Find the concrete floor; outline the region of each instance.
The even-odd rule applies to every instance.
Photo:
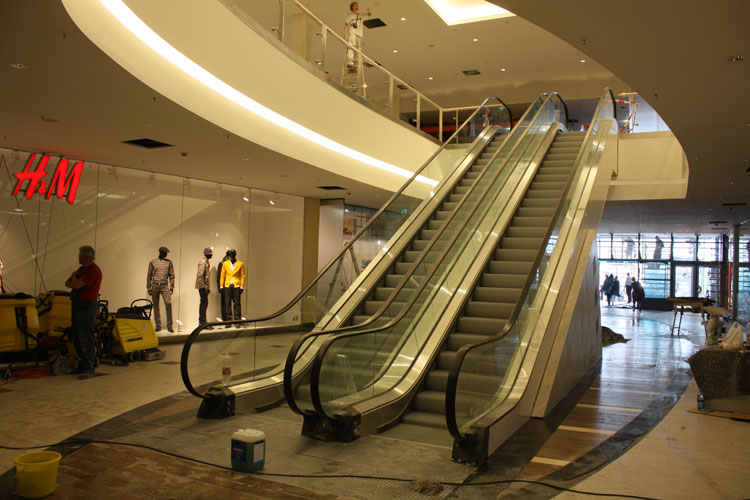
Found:
[[[167,357],[160,361],[135,363],[127,367],[101,366],[102,375],[82,382],[70,376],[0,382],[0,443],[8,447],[55,443],[77,434],[143,443],[216,463],[228,464],[225,442],[234,428],[266,426],[266,433],[282,435],[284,444],[268,452],[267,473],[296,471],[314,474],[364,474],[423,479],[428,488],[439,481],[465,483],[511,479],[538,480],[580,490],[661,498],[745,498],[750,490],[750,478],[740,457],[750,456],[750,423],[691,413],[696,401],[696,385],[689,383],[685,360],[702,344],[704,335],[699,315],[689,314],[683,318],[683,337],[670,337],[671,313],[642,312],[639,323],[629,309],[602,308],[603,323],[632,341],[604,347],[601,369],[547,419],[531,421],[526,436],[523,429],[482,468],[475,470],[450,462],[448,448],[405,441],[392,434],[365,438],[346,445],[316,442],[300,437],[300,419],[283,408],[272,410],[279,415],[263,414],[240,416],[220,422],[195,420],[196,399],[185,395],[179,371],[180,345],[166,345]],[[422,498],[418,485],[375,480],[267,477],[291,488],[303,487],[329,498]],[[435,498],[550,498],[559,492],[542,487],[520,484],[446,487]],[[285,358],[289,340],[269,335],[255,340],[253,369],[271,365]],[[215,352],[247,352],[246,344],[201,346],[207,360]],[[0,472],[12,468],[12,460],[20,451],[0,450]],[[85,464],[78,453],[88,453],[85,447],[63,459],[70,472],[75,463]],[[195,371],[208,382],[216,372],[210,364]],[[13,498],[7,482],[0,481],[0,498]],[[77,496],[58,496],[70,482],[62,478],[61,490],[51,498],[73,498]],[[110,452],[136,456],[133,448],[123,448]],[[185,491],[181,498],[200,498]],[[307,490],[295,490],[303,499]],[[401,456],[401,462],[389,457]]]

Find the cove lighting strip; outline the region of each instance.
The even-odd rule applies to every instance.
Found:
[[[124,26],[151,49],[183,72],[212,90],[252,113],[278,126],[303,138],[332,151],[382,170],[404,177],[409,178],[413,177],[413,172],[372,157],[343,145],[311,130],[262,105],[235,89],[200,66],[169,44],[140,19],[137,15],[120,0],[99,0],[102,5]],[[436,180],[419,175],[415,179],[431,186],[439,184]]]

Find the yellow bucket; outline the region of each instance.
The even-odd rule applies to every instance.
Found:
[[[20,495],[24,498],[29,499],[41,498],[52,494],[55,488],[58,465],[61,458],[60,453],[49,451],[38,451],[24,454],[16,457],[14,461],[16,468]]]

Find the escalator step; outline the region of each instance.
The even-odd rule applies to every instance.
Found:
[[[500,244],[501,249],[511,249],[534,250],[538,250],[538,249],[542,242],[540,238],[512,237],[503,237]]]
[[[427,379],[426,388],[429,390],[439,391],[444,393],[446,389],[449,374],[449,370],[432,369],[429,373]]]
[[[516,212],[516,216],[523,217],[549,217],[551,218],[554,214],[556,207],[522,207],[524,206],[518,208]]]
[[[466,194],[467,191],[468,193],[469,187],[467,186],[457,186],[453,188],[453,193],[462,195]]]
[[[476,286],[473,293],[473,298],[478,301],[489,302],[496,302],[515,303],[518,299],[521,292],[521,288],[508,288],[490,287]]]
[[[457,204],[463,199],[464,195],[462,194],[454,194],[452,193],[448,195],[448,202],[451,203],[455,203]]]
[[[441,211],[442,210],[453,212],[459,204],[456,202],[450,202],[446,201],[442,203]]]
[[[532,217],[514,216],[511,223],[513,226],[526,227],[548,227],[550,221],[550,217]]]
[[[426,412],[440,415],[444,415],[445,411],[445,395],[443,392],[427,390],[418,392],[414,400],[414,409],[421,412]]]
[[[531,190],[553,190],[558,192],[562,192],[566,186],[566,182],[546,182],[538,181],[535,179],[532,183],[530,187]]]
[[[534,179],[535,181],[544,182],[563,182],[563,183],[567,182],[569,175],[568,173],[560,174],[554,174],[550,173],[538,172]]]
[[[369,300],[365,302],[364,309],[365,314],[372,315],[376,313],[385,302],[384,301]],[[403,309],[405,302],[397,302],[393,301],[387,309],[386,314],[395,315]]]
[[[440,221],[447,219],[451,216],[452,212],[450,211],[438,210],[433,214],[433,218],[437,220],[442,220]]]
[[[530,256],[532,252],[515,250],[506,250],[500,249],[495,251],[495,257],[488,269],[494,274],[528,274],[531,270],[532,260],[535,258]],[[498,258],[498,256],[507,255],[512,252],[521,260],[513,260]],[[526,255],[530,255],[527,259]]]
[[[537,250],[539,249],[508,249],[500,248],[494,252],[493,260],[488,268],[489,272],[495,274],[499,274],[508,273],[507,267],[501,265],[507,262],[516,262],[531,263],[536,258]],[[509,272],[509,274],[526,273],[531,269],[519,266],[518,271]]]
[[[512,237],[523,237],[544,238],[547,232],[547,228],[541,227],[521,227],[511,226],[506,230],[505,235]],[[531,209],[538,209],[533,207],[520,207],[519,210],[525,208],[528,210]],[[554,208],[549,208],[545,207],[544,210],[554,210]]]
[[[568,176],[572,170],[572,166],[568,167],[563,166],[561,167],[544,166],[540,166],[538,172],[545,175],[549,174],[554,175],[564,175]]]
[[[492,328],[486,327],[487,331],[492,331],[493,332],[484,334],[480,333],[463,333],[463,329],[461,333],[451,333],[448,339],[447,349],[456,351],[463,346],[482,342],[500,333],[505,324],[505,320],[491,320],[483,318],[469,318],[472,319],[477,320],[481,319],[487,321],[493,321],[500,325],[498,328]],[[466,318],[466,317],[459,318],[459,323]]]
[[[408,424],[440,429],[446,429],[446,423],[444,414],[418,411],[412,411],[403,416],[402,422]]]
[[[531,198],[525,197],[521,204],[522,207],[556,207],[560,199],[554,198]]]
[[[485,272],[480,279],[481,286],[500,288],[521,288],[524,286],[528,276],[525,274],[514,275],[504,274],[494,274]]]
[[[466,305],[464,314],[471,317],[477,317],[503,319],[508,319],[514,307],[515,303],[490,302],[484,301],[470,300]]]
[[[374,296],[375,300],[383,300],[381,301],[387,300],[390,296],[395,290],[395,288],[389,287],[378,286],[375,291]]]
[[[462,339],[461,335],[496,335],[501,332],[506,322],[504,319],[472,317],[462,316],[457,321],[456,330],[461,333],[452,333],[450,337],[451,339],[458,334],[457,339]],[[448,349],[455,350],[462,345],[467,342],[462,343],[457,347],[449,341]]]
[[[530,199],[541,198],[547,199],[552,198],[558,201],[560,197],[561,191],[559,190],[544,189],[532,187],[526,194],[525,196]]]

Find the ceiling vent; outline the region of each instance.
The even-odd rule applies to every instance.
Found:
[[[168,147],[172,147],[173,145],[147,138],[143,138],[139,139],[122,141],[123,143],[148,149],[152,149]]]
[[[368,19],[363,21],[363,25],[369,29],[372,29],[386,26],[386,23],[384,22],[379,18],[375,18],[371,19]]]
[[[338,190],[345,190],[346,188],[338,186],[317,186],[318,189],[327,190],[325,191]]]
[[[721,205],[726,207],[745,206],[748,204],[745,202],[729,202],[727,203],[722,203]]]
[[[472,76],[479,75],[480,73],[480,71],[476,69],[472,69],[470,70],[464,70],[462,71],[465,76]]]
[[[724,224],[728,222],[729,221],[723,220],[717,220],[713,221],[709,221],[708,223],[711,224]]]

